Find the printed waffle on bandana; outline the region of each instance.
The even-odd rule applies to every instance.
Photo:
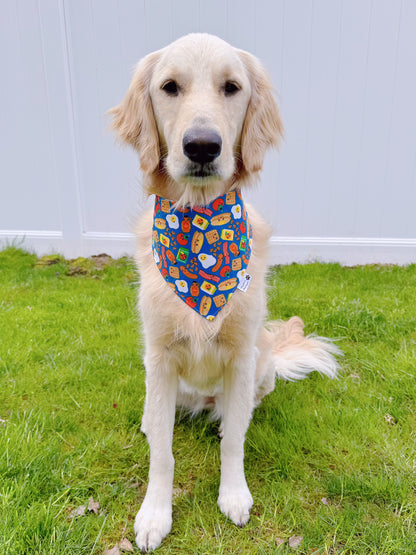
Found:
[[[158,268],[164,278],[179,297],[190,307],[210,321],[214,318],[235,292],[240,282],[246,278],[246,269],[251,255],[251,231],[240,190],[235,190],[217,198],[207,206],[177,209],[172,201],[156,196],[155,202],[152,241],[153,255]]]

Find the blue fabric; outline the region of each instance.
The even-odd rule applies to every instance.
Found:
[[[177,209],[172,201],[156,196],[154,212],[152,241],[153,255],[158,268],[164,278],[177,295],[191,308],[209,320],[213,319],[235,292],[239,284],[246,276],[246,269],[251,255],[251,231],[240,190],[235,190],[217,198],[207,206]]]

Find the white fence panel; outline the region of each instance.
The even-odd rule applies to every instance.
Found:
[[[26,245],[40,252],[57,250],[68,256],[87,255],[105,251],[113,255],[133,252],[132,222],[145,202],[140,191],[140,174],[136,154],[118,147],[108,129],[107,110],[122,99],[136,62],[150,51],[159,49],[185,33],[197,31],[213,33],[261,58],[270,72],[278,94],[287,136],[280,153],[267,155],[261,186],[247,195],[274,227],[270,262],[279,263],[320,259],[350,264],[370,262],[416,263],[416,71],[416,1],[404,0],[178,0],[3,0],[0,24],[0,56],[3,77],[0,98],[2,108],[0,222],[0,239],[3,243],[24,237]]]

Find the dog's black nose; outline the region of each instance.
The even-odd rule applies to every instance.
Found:
[[[220,155],[222,146],[222,140],[220,135],[216,131],[207,129],[190,129],[185,134],[183,138],[183,153],[192,161],[202,165],[211,162]]]

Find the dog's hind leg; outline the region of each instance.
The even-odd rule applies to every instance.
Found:
[[[145,498],[135,520],[135,529],[136,541],[139,548],[145,551],[155,549],[170,531],[172,522],[172,491],[174,468],[174,460],[172,452],[172,441],[178,380],[176,371],[171,368],[166,355],[145,356],[146,376],[146,397],[142,425],[142,429],[146,434],[150,449],[150,462],[148,487]]]
[[[247,485],[244,472],[244,447],[245,435],[252,415],[254,395],[255,355],[255,350],[253,347],[250,352],[241,353],[238,360],[232,362],[224,371],[223,417],[222,426],[223,436],[221,442],[221,476],[218,501],[221,511],[237,525],[242,526],[248,521],[253,500]]]

